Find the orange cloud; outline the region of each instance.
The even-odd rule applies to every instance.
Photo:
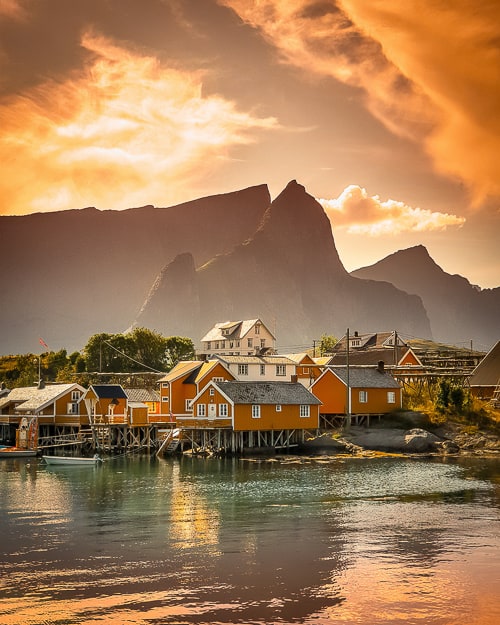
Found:
[[[373,236],[386,235],[394,235],[406,232],[442,230],[450,226],[460,226],[466,222],[464,218],[444,213],[434,212],[419,208],[412,208],[403,202],[389,199],[383,202],[378,196],[369,196],[365,189],[355,185],[350,185],[335,199],[318,199],[334,226],[344,228],[351,234],[365,234]]]
[[[25,11],[21,0],[0,0],[0,17],[5,17],[15,19],[21,19],[25,17]]]
[[[0,140],[0,156],[3,170],[0,182],[1,212],[21,214],[41,210],[56,210],[92,205],[109,208],[122,208],[149,203],[165,206],[191,198],[184,195],[192,184],[208,175],[233,146],[251,143],[256,132],[277,128],[275,118],[258,118],[249,113],[239,112],[233,103],[216,96],[202,96],[202,74],[163,67],[155,58],[137,55],[113,44],[106,38],[85,34],[81,44],[93,56],[86,69],[62,82],[48,82],[3,104],[0,108],[1,131]]]
[[[392,132],[419,142],[431,157],[438,172],[463,179],[479,202],[487,196],[500,194],[500,162],[497,157],[500,146],[500,48],[498,44],[498,24],[500,20],[500,5],[486,0],[458,0],[453,3],[437,3],[432,0],[413,0],[403,3],[397,0],[341,0],[337,3],[299,0],[218,0],[233,9],[244,21],[261,30],[265,37],[277,47],[284,61],[318,74],[331,76],[342,82],[362,90],[368,110]]]

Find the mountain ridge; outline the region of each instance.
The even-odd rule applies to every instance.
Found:
[[[492,345],[498,338],[498,326],[489,322],[490,310],[498,311],[498,288],[481,294],[480,300],[459,294],[475,289],[464,277],[447,274],[433,261],[424,246],[416,246],[410,268],[415,274],[411,284],[389,275],[384,265],[347,272],[337,252],[330,222],[322,206],[294,179],[272,201],[266,184],[157,209],[151,205],[118,211],[92,208],[17,216],[0,216],[0,247],[3,253],[2,305],[0,309],[0,353],[29,353],[39,349],[39,336],[52,348],[81,349],[91,335],[101,332],[117,333],[140,324],[168,335],[181,334],[197,341],[218,320],[260,317],[277,332],[278,344],[305,349],[324,333],[341,335],[347,327],[361,331],[394,329],[409,335],[444,341],[444,327],[429,292],[428,280],[444,280],[450,299],[459,308],[470,308],[468,315],[457,326],[461,342],[472,338]],[[482,323],[485,332],[478,334],[477,329]]]
[[[448,274],[432,258],[424,245],[418,245],[394,253],[369,266],[352,271],[351,275],[358,277],[390,282],[399,288],[409,293],[418,293],[430,317],[432,334],[442,342],[454,344],[475,340],[486,347],[493,345],[498,340],[500,312],[500,288],[484,289],[472,284],[464,277],[458,274]]]

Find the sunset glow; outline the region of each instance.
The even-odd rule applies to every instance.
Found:
[[[383,254],[422,243],[440,265],[484,287],[498,286],[500,261],[494,236],[500,229],[500,167],[497,155],[500,145],[500,47],[498,43],[499,6],[485,0],[452,3],[343,0],[208,0],[202,3],[129,1],[125,10],[119,1],[78,0],[62,4],[52,0],[0,0],[0,155],[4,169],[0,184],[0,215],[84,208],[122,209],[149,204],[162,207],[266,183],[273,198],[294,178],[322,203],[331,219],[336,243],[350,250],[348,236],[377,238],[377,250],[355,242],[358,256],[343,260],[351,268],[379,260]]]

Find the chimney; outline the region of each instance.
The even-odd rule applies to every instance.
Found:
[[[385,371],[385,364],[383,360],[379,360],[377,366],[377,370],[378,372],[383,374]]]

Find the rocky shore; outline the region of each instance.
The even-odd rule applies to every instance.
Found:
[[[438,427],[433,427],[431,431],[422,427],[389,426],[388,424],[380,423],[370,427],[357,427],[353,426],[346,430],[334,433],[328,432],[305,442],[301,451],[310,454],[334,454],[369,455],[374,452],[379,452],[400,454],[491,455],[500,454],[500,436],[498,431],[482,430],[452,422],[448,422]]]

